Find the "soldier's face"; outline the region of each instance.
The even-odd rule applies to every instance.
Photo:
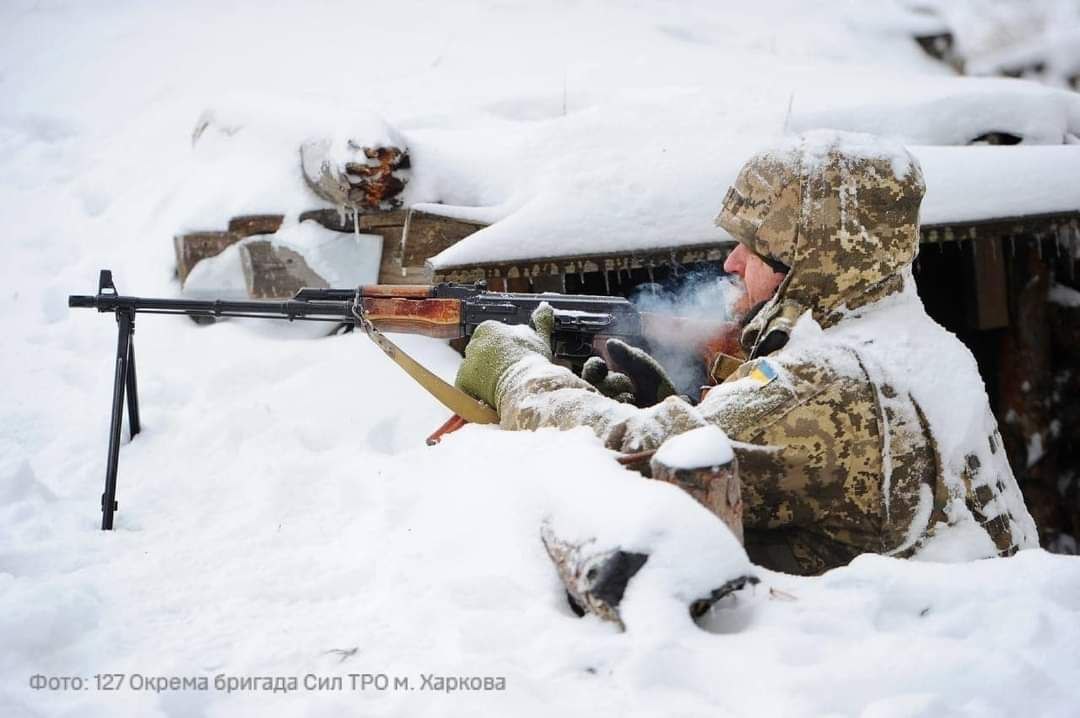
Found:
[[[784,273],[775,271],[759,257],[741,243],[728,255],[723,267],[726,272],[738,275],[743,281],[746,288],[746,296],[735,305],[736,314],[744,314],[752,307],[771,298],[785,277]]]

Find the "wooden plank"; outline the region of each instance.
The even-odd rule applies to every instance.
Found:
[[[352,210],[339,211],[335,208],[320,208],[301,212],[298,218],[299,222],[308,221],[314,221],[326,228],[334,231],[351,233],[355,231],[356,215]],[[382,211],[363,212],[359,214],[360,233],[381,233],[377,230],[388,227],[400,227],[404,226],[407,214],[405,210],[388,210]]]
[[[284,220],[284,216],[279,214],[256,214],[233,217],[229,222],[228,231],[244,237],[266,234],[273,234],[277,232]]]
[[[973,290],[968,299],[969,305],[968,317],[973,328],[984,330],[1006,327],[1009,323],[1006,283],[1005,261],[1000,240],[996,238],[984,238],[971,241],[971,265],[973,281]]]
[[[300,289],[305,287],[328,288],[328,284],[324,279],[314,272],[299,253],[286,247],[276,246],[268,240],[260,240],[247,243],[240,247],[241,262],[248,294],[253,299],[282,299],[291,297]]]
[[[403,246],[402,261],[403,266],[415,266],[422,267],[427,260],[487,225],[456,219],[416,210],[410,210],[405,226],[402,242]]]
[[[240,234],[233,232],[208,231],[190,233],[174,236],[174,245],[177,273],[182,284],[186,280],[194,266],[203,259],[215,256],[225,249],[243,238]]]

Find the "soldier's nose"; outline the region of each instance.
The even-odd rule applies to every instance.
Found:
[[[740,243],[729,254],[725,260],[723,267],[724,271],[730,273],[737,274],[741,277],[745,269],[746,263],[745,256],[747,251],[744,245]]]

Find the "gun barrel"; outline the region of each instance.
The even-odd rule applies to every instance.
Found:
[[[351,301],[319,301],[315,302],[291,300],[277,301],[206,300],[150,298],[101,293],[95,296],[69,295],[68,306],[72,308],[93,308],[101,312],[123,311],[168,314],[182,314],[196,316],[226,317],[230,316],[331,321],[352,321]]]
[[[68,306],[71,308],[92,308],[96,306],[96,297],[84,295],[69,295],[68,300]]]

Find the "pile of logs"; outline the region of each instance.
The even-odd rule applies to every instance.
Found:
[[[408,180],[401,174],[411,167],[407,150],[391,147],[357,148],[367,159],[367,163],[347,162],[339,172],[323,161],[314,174],[307,170],[313,163],[301,163],[305,183],[321,198],[336,203],[333,207],[316,208],[299,214],[297,222],[312,221],[333,232],[353,234],[377,235],[382,238],[382,254],[378,276],[378,283],[393,284],[427,283],[430,278],[423,264],[426,260],[484,226],[427,212],[401,208],[400,194]],[[254,214],[233,217],[224,230],[187,232],[173,237],[178,278],[184,283],[198,262],[216,256],[233,245],[238,245],[247,295],[255,299],[277,299],[292,296],[301,287],[327,287],[329,282],[312,269],[312,257],[305,257],[303,251],[276,241],[274,236],[286,220],[283,214]]]

